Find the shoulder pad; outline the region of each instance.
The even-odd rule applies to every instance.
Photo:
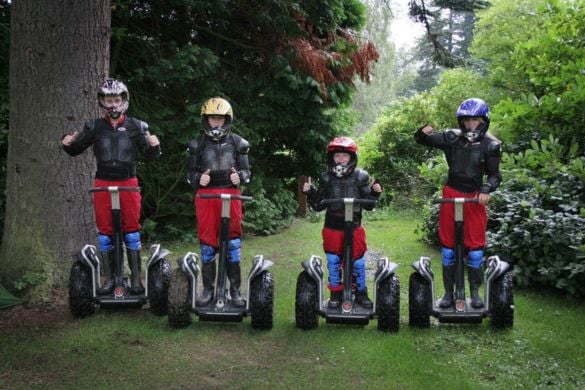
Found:
[[[136,126],[136,128],[139,132],[140,133],[144,133],[149,130],[149,127],[147,123],[142,121],[135,118],[128,118],[130,122]]]
[[[249,150],[249,145],[248,141],[243,138],[239,135],[233,134],[233,138],[236,149],[238,153],[243,154],[247,154]]]
[[[452,128],[453,129],[449,129],[445,130],[444,134],[444,138],[446,142],[452,143],[456,142],[458,140],[462,133],[460,129]]]
[[[488,155],[497,156],[501,155],[501,143],[494,140],[488,140],[488,142],[486,146],[486,148]]]
[[[90,120],[92,121],[87,121],[84,126],[84,130],[92,131],[95,127],[95,120]]]
[[[355,170],[358,184],[365,184],[369,183],[369,175],[367,171],[361,169],[357,169]]]
[[[200,137],[196,137],[198,138],[193,139],[188,142],[187,147],[188,151],[192,154],[196,154],[198,151],[203,145],[203,144],[201,141]]]
[[[320,174],[319,179],[319,185],[323,187],[327,186],[330,182],[331,178],[330,174],[328,172],[324,172]]]

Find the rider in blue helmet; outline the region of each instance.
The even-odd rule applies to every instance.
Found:
[[[499,169],[500,157],[500,142],[487,132],[490,124],[490,109],[483,100],[478,98],[471,98],[462,102],[456,112],[459,129],[450,129],[443,132],[435,133],[430,125],[424,125],[414,134],[415,142],[443,150],[449,166],[448,179],[443,189],[443,198],[478,198],[479,203],[465,203],[464,208],[465,219],[464,232],[464,245],[467,258],[468,274],[471,291],[471,306],[478,309],[484,305],[479,295],[479,290],[483,277],[481,269],[485,245],[485,236],[487,224],[487,215],[485,206],[490,198],[490,193],[497,189],[501,181]],[[439,220],[439,234],[442,247],[443,278],[445,294],[438,306],[447,308],[453,305],[453,290],[455,282],[455,271],[454,204],[445,203],[441,205]]]

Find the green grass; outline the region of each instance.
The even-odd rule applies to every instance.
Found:
[[[280,234],[268,237],[250,237],[245,240],[243,269],[249,270],[252,255],[260,253],[275,263],[272,270],[275,275],[275,327],[269,331],[254,331],[247,317],[242,323],[218,323],[194,321],[189,327],[179,330],[169,328],[166,317],[155,317],[147,310],[111,311],[98,310],[93,316],[82,320],[69,319],[58,323],[3,329],[0,335],[0,388],[108,388],[121,387],[153,389],[207,388],[303,388],[444,389],[581,388],[585,387],[585,343],[583,336],[585,313],[582,303],[567,301],[560,297],[532,291],[515,291],[515,324],[512,330],[498,332],[491,329],[487,320],[481,325],[454,325],[433,323],[430,329],[409,329],[408,324],[408,278],[413,269],[409,265],[422,254],[432,257],[436,277],[440,278],[439,253],[418,241],[413,233],[417,218],[416,213],[405,211],[390,213],[382,219],[366,218],[369,249],[386,255],[400,265],[398,271],[401,284],[401,328],[398,334],[387,334],[377,331],[375,319],[367,326],[326,325],[322,318],[318,330],[302,331],[295,327],[294,314],[295,285],[301,262],[311,254],[321,255],[321,224],[300,220]],[[172,251],[172,263],[188,250],[198,248],[166,244]]]

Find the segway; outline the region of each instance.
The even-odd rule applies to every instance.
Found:
[[[139,187],[125,187],[112,186],[108,187],[91,187],[90,192],[99,192],[106,191],[110,193],[112,206],[111,210],[113,230],[114,262],[114,279],[115,285],[112,293],[103,295],[97,293],[100,286],[100,260],[94,245],[85,245],[79,253],[71,268],[69,282],[69,302],[72,315],[79,318],[94,314],[96,305],[105,309],[128,308],[141,308],[144,304],[149,303],[151,312],[156,315],[165,315],[167,308],[167,298],[171,269],[169,262],[165,258],[170,252],[157,244],[151,246],[145,274],[145,291],[141,294],[131,294],[129,279],[124,276],[124,258],[120,203],[119,192],[124,191],[140,191]]]
[[[434,277],[431,267],[429,258],[423,256],[412,264],[416,272],[412,273],[409,280],[409,325],[416,327],[430,327],[430,316],[437,317],[440,323],[481,323],[484,318],[491,317],[491,325],[496,328],[508,328],[513,326],[514,311],[511,268],[508,263],[500,259],[497,255],[491,256],[487,259],[487,266],[484,272],[485,300],[483,308],[472,308],[470,299],[465,297],[465,284],[464,271],[465,267],[464,254],[464,221],[463,204],[469,202],[478,204],[478,198],[443,198],[434,200],[433,203],[455,203],[455,222],[455,283],[454,306],[443,308],[439,307],[440,300],[435,297]]]
[[[399,265],[389,261],[387,257],[381,258],[378,262],[374,280],[373,307],[369,309],[361,307],[355,300],[355,295],[352,289],[353,248],[354,216],[354,205],[376,205],[376,200],[366,199],[344,198],[340,199],[326,199],[321,202],[325,205],[336,204],[344,204],[343,275],[343,293],[342,303],[339,308],[328,308],[328,301],[324,299],[325,281],[321,257],[314,255],[302,262],[303,271],[299,275],[297,279],[295,305],[295,318],[297,327],[304,330],[317,328],[319,324],[319,316],[325,317],[327,324],[367,325],[371,319],[377,318],[377,326],[380,331],[391,332],[398,332],[399,326],[400,289],[398,276],[395,271]]]
[[[228,251],[231,201],[250,201],[253,197],[227,194],[201,194],[197,197],[204,199],[221,199],[222,203],[217,276],[214,291],[214,297],[208,305],[202,306],[197,305],[198,288],[198,281],[201,269],[198,255],[190,251],[178,261],[178,268],[172,273],[168,298],[168,317],[169,325],[173,328],[183,328],[192,323],[192,313],[198,316],[200,321],[237,322],[242,322],[244,317],[250,315],[252,328],[257,329],[272,329],[273,323],[274,278],[268,270],[273,264],[270,260],[266,260],[262,255],[256,255],[252,261],[252,266],[247,279],[247,290],[246,303],[244,307],[238,307],[233,305],[226,289],[227,281]]]

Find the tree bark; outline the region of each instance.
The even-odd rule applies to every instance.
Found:
[[[92,184],[95,163],[91,152],[71,159],[62,149],[60,140],[63,135],[82,129],[84,122],[99,115],[96,94],[97,87],[108,73],[110,29],[110,0],[55,0],[51,1],[13,0],[12,4],[11,23],[10,72],[10,121],[8,144],[6,210],[4,235],[0,255],[0,276],[4,285],[8,287],[19,281],[27,286],[26,297],[35,303],[47,298],[52,287],[63,283],[70,267],[72,255],[84,244],[94,242],[96,235],[91,198],[87,191]]]

